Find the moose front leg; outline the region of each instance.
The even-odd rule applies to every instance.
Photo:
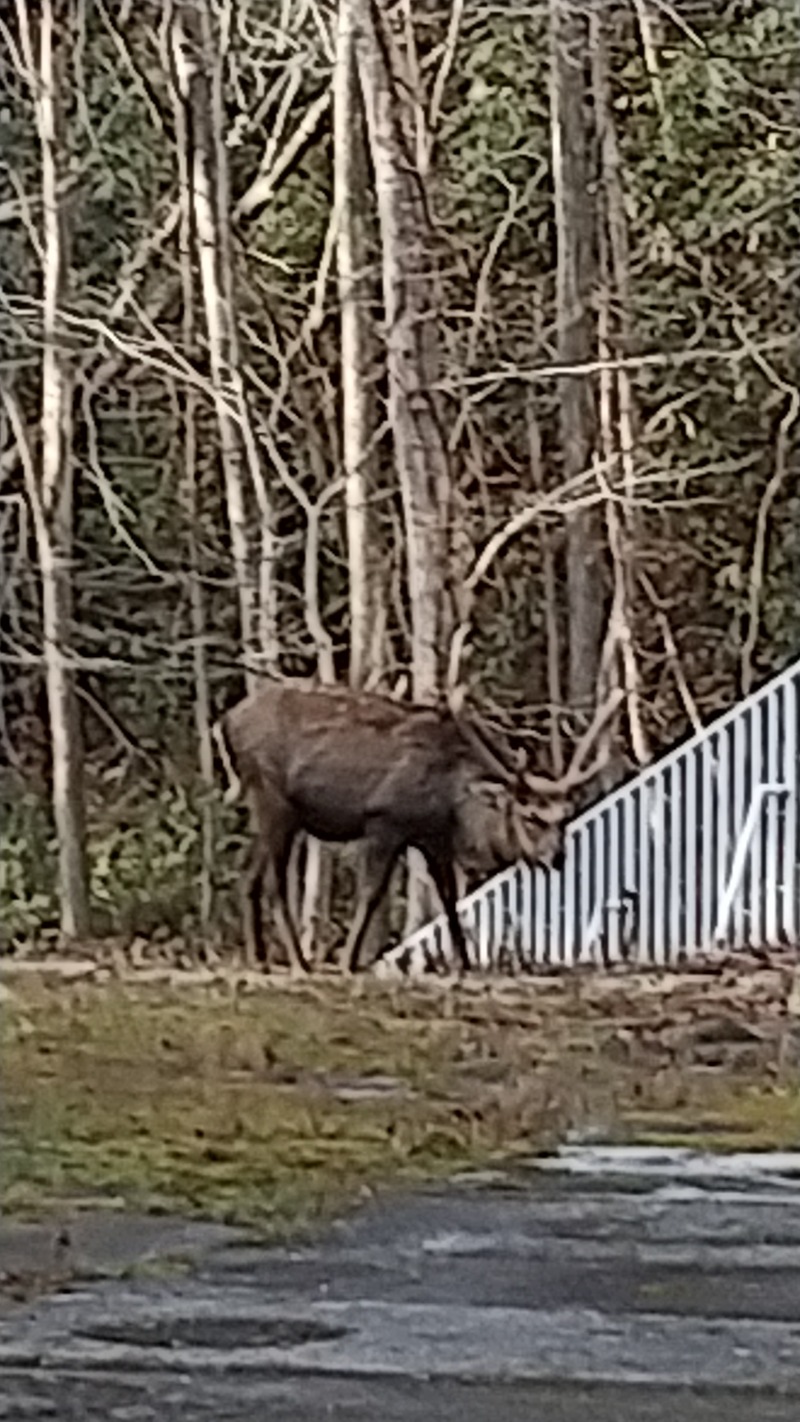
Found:
[[[433,851],[425,851],[425,857],[428,868],[442,903],[447,919],[453,948],[459,960],[459,969],[461,973],[468,972],[471,966],[465,938],[457,909],[457,883],[455,871],[452,861],[446,856]]]
[[[293,836],[288,836],[271,858],[271,882],[270,886],[273,910],[276,925],[286,948],[291,972],[294,975],[310,973],[310,966],[303,952],[289,907],[288,882],[288,874]]]

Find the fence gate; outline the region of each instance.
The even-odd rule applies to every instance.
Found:
[[[774,945],[798,942],[800,876],[797,809],[800,688],[800,660],[754,694],[574,820],[566,831],[564,864],[557,870],[519,864],[495,877],[460,902],[459,908],[474,966],[489,969],[634,961],[640,964],[666,964],[712,946]],[[418,966],[450,956],[450,938],[443,915],[390,951],[388,960]]]

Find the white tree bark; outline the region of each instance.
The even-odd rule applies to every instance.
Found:
[[[71,380],[56,326],[66,278],[58,172],[62,159],[59,128],[59,70],[52,0],[40,0],[38,59],[34,53],[29,6],[22,0],[16,0],[21,52],[28,62],[36,113],[41,162],[43,307],[43,346],[40,468],[37,472],[20,410],[10,395],[4,397],[20,455],[34,524],[41,579],[43,648],[52,749],[52,797],[58,848],[61,934],[69,940],[86,934],[90,928],[80,719],[70,658],[72,606],[71,569],[73,526],[73,485],[70,440]]]
[[[414,144],[387,56],[393,52],[388,24],[377,34],[374,17],[380,11],[367,0],[352,0],[357,24],[357,68],[365,105],[370,151],[375,178],[382,257],[382,278],[390,420],[404,511],[411,627],[412,690],[415,700],[434,701],[440,688],[445,627],[450,486],[447,453],[435,404],[434,388],[437,374],[437,350],[432,254],[421,177],[413,162]]]
[[[219,432],[228,521],[239,609],[242,656],[249,690],[256,684],[256,670],[274,671],[277,661],[276,605],[274,583],[274,544],[272,512],[247,406],[240,369],[228,230],[228,192],[220,83],[219,59],[214,52],[207,0],[177,0],[170,34],[171,56],[177,91],[186,109],[190,154],[189,165],[196,244],[206,322],[210,371]],[[255,549],[249,533],[248,477],[252,487],[260,528],[260,547]]]
[[[377,574],[379,551],[375,543],[369,505],[375,482],[375,461],[370,450],[375,421],[375,403],[368,380],[375,344],[369,324],[369,281],[364,198],[366,182],[365,139],[355,63],[356,0],[340,0],[333,92],[334,170],[334,200],[340,324],[342,457],[344,466],[350,609],[350,685],[357,689],[380,674],[379,607],[382,592]]]
[[[188,558],[194,680],[194,709],[200,779],[207,793],[201,808],[202,856],[200,883],[200,921],[204,931],[208,930],[211,920],[213,897],[215,843],[215,819],[211,792],[214,785],[214,768],[211,723],[211,703],[205,642],[207,630],[205,596],[200,574],[200,556],[197,534],[197,522],[200,509],[200,490],[198,486],[197,431],[198,393],[189,386],[182,394],[181,408],[183,428],[181,496],[186,524],[186,542]],[[179,243],[183,310],[182,317],[182,337],[184,354],[192,359],[196,354],[195,299],[192,265],[192,186],[189,165],[189,146],[186,129],[184,104],[173,86],[173,113],[176,130],[180,202]]]

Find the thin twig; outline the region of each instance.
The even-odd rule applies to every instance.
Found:
[[[662,635],[666,656],[676,682],[677,688],[691,725],[695,732],[702,730],[703,726],[695,700],[688,685],[678,651],[666,613],[660,603],[655,590],[647,574],[639,569],[638,578],[653,606]]]
[[[692,348],[671,352],[652,352],[616,358],[605,361],[595,359],[582,362],[563,362],[528,368],[515,365],[477,374],[445,379],[434,384],[434,389],[450,392],[456,387],[478,388],[515,380],[532,382],[581,375],[599,373],[602,369],[620,370],[635,370],[649,368],[675,369],[687,365],[699,364],[708,361],[739,362],[745,355],[792,347],[799,342],[795,332],[766,339],[750,349],[712,347]]]
[[[779,424],[775,448],[774,469],[760,500],[757,516],[749,578],[747,615],[748,619],[747,632],[741,651],[741,684],[743,695],[749,695],[753,680],[753,656],[758,639],[760,620],[760,608],[769,520],[772,507],[784,481],[787,470],[787,449],[789,432],[800,412],[800,391],[792,388],[787,408]]]
[[[280,182],[288,173],[297,157],[316,132],[331,103],[331,92],[329,87],[308,108],[303,118],[269,168],[256,178],[238,201],[232,213],[233,220],[253,214],[257,209],[267,204],[275,194]]]
[[[447,33],[444,42],[441,60],[431,90],[427,124],[429,137],[428,160],[429,166],[436,136],[445,86],[454,60],[465,0],[452,0]]]
[[[644,0],[633,0],[640,32],[646,67],[651,83],[654,100],[663,124],[667,119],[667,115],[657,55],[652,32],[651,19]]]
[[[560,642],[558,624],[558,602],[555,563],[550,532],[543,525],[540,530],[540,541],[544,587],[544,604],[547,652],[547,682],[550,705],[555,708],[562,703]],[[532,392],[528,393],[527,408],[528,448],[532,483],[537,490],[544,491],[544,474],[542,458],[541,435],[534,407]],[[564,753],[561,732],[561,721],[557,711],[553,710],[549,717],[550,749],[554,775],[561,776],[564,768]]]

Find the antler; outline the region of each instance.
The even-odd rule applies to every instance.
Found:
[[[492,777],[509,787],[513,787],[519,784],[519,772],[512,771],[486,742],[471,719],[467,717],[458,717],[458,727],[479,761]]]
[[[590,726],[577,742],[569,767],[563,776],[557,780],[526,773],[524,777],[526,786],[535,793],[559,798],[594,777],[608,761],[608,749],[602,750],[587,769],[583,763],[606,725],[618,708],[626,693],[620,688],[616,688],[596,710]]]
[[[512,753],[507,748],[497,744],[497,738],[491,735],[475,711],[464,712],[465,689],[461,685],[447,693],[447,705],[469,745],[483,766],[493,777],[509,787],[519,786],[522,763],[515,760]]]

